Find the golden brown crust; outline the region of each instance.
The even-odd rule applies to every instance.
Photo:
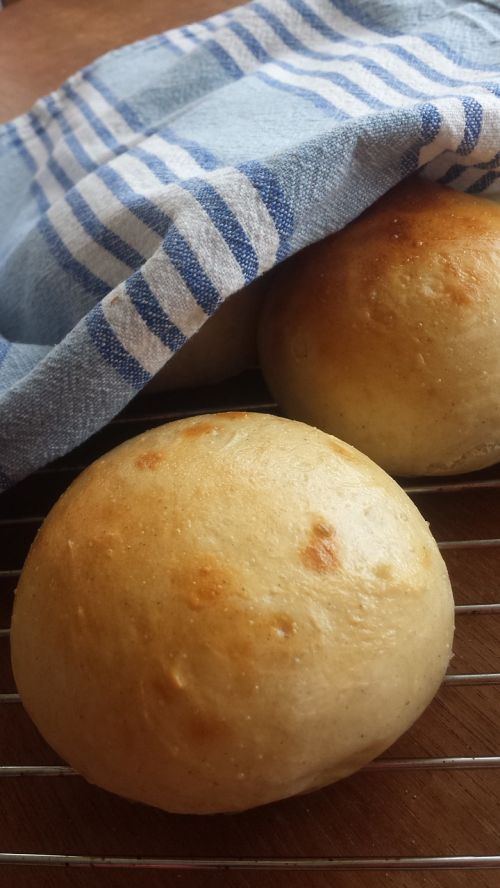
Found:
[[[392,473],[417,474],[465,471],[493,463],[500,457],[500,260],[500,206],[416,178],[399,185],[343,231],[307,249],[284,266],[264,311],[260,328],[261,360],[267,381],[287,415],[310,422],[349,441]]]
[[[299,423],[260,414],[222,414],[179,421],[137,437],[101,458],[75,481],[50,513],[33,545],[18,586],[12,628],[12,658],[16,681],[26,708],[49,743],[87,779],[124,796],[174,811],[203,813],[243,809],[314,788],[346,775],[383,750],[417,717],[436,691],[449,660],[453,630],[453,604],[446,569],[424,521],[400,488],[369,460],[323,433]]]

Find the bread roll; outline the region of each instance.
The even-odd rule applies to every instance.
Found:
[[[205,813],[238,811],[317,788],[350,774],[383,751],[414,721],[436,692],[449,661],[453,630],[453,602],[446,568],[426,524],[406,494],[380,469],[350,446],[306,425],[262,414],[228,413],[182,420],[147,432],[103,456],[77,479],[50,512],[31,549],[17,589],[11,636],[13,671],[24,705],[46,740],[88,780],[124,796],[176,812]]]
[[[350,442],[392,474],[429,475],[465,472],[493,464],[500,458],[500,205],[414,178],[398,186],[344,230],[307,249],[278,270],[260,324],[260,359],[268,385],[287,416],[311,423]]]
[[[257,347],[257,324],[263,296],[268,280],[268,275],[257,279],[251,284],[229,297],[192,337],[188,341],[165,365],[144,389],[144,393],[153,393],[215,383],[236,375],[258,364]]]

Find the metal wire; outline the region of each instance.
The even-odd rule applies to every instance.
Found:
[[[79,855],[0,853],[0,864],[35,865],[71,867],[147,869],[184,870],[296,870],[300,871],[321,870],[347,871],[352,870],[408,870],[439,869],[443,870],[500,868],[500,855],[380,857],[252,858],[166,858],[99,857]]]
[[[465,492],[473,490],[496,489],[500,489],[500,479],[490,479],[486,480],[470,480],[463,482],[446,482],[422,484],[418,485],[402,484],[403,488],[408,495],[435,493],[454,493]]]
[[[492,539],[474,539],[464,540],[444,541],[438,542],[438,548],[441,550],[449,550],[494,548],[500,547],[500,538],[494,538]]]
[[[373,772],[390,771],[435,770],[494,769],[500,768],[500,756],[461,756],[434,758],[430,757],[416,758],[380,758],[365,766],[360,770]],[[80,777],[76,770],[68,766],[62,765],[47,765],[41,766],[25,765],[13,766],[2,765],[0,769],[0,778],[19,777]]]

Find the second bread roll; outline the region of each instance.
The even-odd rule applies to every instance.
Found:
[[[395,188],[346,229],[301,252],[278,271],[261,320],[260,349],[263,370],[270,388],[287,416],[309,422],[350,442],[391,473],[411,475],[467,472],[495,463],[500,456],[500,205],[417,179],[412,179]]]

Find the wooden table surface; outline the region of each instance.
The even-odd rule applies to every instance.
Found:
[[[328,858],[500,855],[500,767],[481,767],[470,758],[500,756],[500,683],[484,679],[445,684],[418,723],[385,755],[394,763],[361,773],[321,792],[237,816],[204,818],[177,817],[124,801],[84,784],[78,777],[7,777],[0,774],[0,853],[71,854],[188,859],[247,858],[319,860],[322,868],[298,872],[279,869],[201,871],[195,868],[131,871],[0,866],[0,886],[8,888],[61,888],[65,886],[184,886],[188,888],[222,885],[238,888],[383,888],[499,888],[500,869],[336,872],[328,869]],[[37,96],[56,87],[65,76],[97,55],[119,44],[229,8],[228,0],[193,0],[176,4],[170,0],[13,0],[0,14],[0,118],[5,119],[27,110]],[[258,374],[248,374],[224,385],[193,392],[151,397],[131,405],[120,422],[115,422],[52,469],[36,474],[0,498],[0,628],[7,628],[16,576],[38,523],[79,468],[107,448],[180,410],[195,413],[210,409],[260,404],[269,410],[269,397]],[[500,602],[500,466],[466,479],[446,479],[442,490],[433,480],[411,481],[412,494],[438,540],[452,543],[444,549],[458,606]],[[455,653],[450,672],[462,675],[500,673],[500,613],[494,609],[472,612],[458,612]],[[18,703],[0,703],[0,765],[51,765],[59,761],[39,737]],[[9,665],[8,635],[0,636],[0,693],[15,692]],[[465,540],[497,540],[488,546],[456,544]]]

